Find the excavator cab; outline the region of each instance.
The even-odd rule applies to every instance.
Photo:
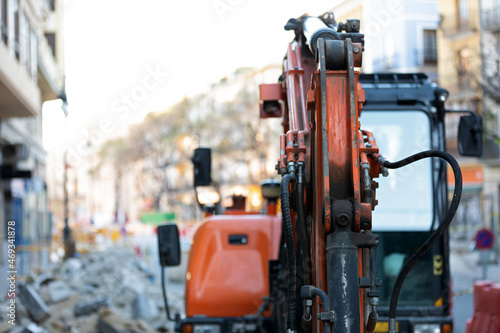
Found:
[[[405,168],[390,171],[389,177],[378,179],[377,198],[378,204],[373,213],[373,232],[379,236],[377,255],[378,274],[382,281],[380,292],[379,320],[375,332],[387,332],[389,302],[395,281],[404,264],[418,248],[442,222],[448,206],[447,168],[444,162],[437,159],[420,160]],[[444,122],[448,114],[457,112],[444,109],[447,92],[432,83],[424,73],[397,74],[361,74],[360,81],[365,92],[366,101],[360,117],[361,124],[376,134],[378,146],[389,160],[398,160],[421,151],[434,150],[446,151],[446,136]],[[420,260],[409,273],[400,293],[397,314],[398,332],[452,332],[452,321],[448,236],[444,236]],[[482,149],[482,129],[481,118],[471,111],[462,111],[457,139],[460,153],[467,156],[480,156]]]

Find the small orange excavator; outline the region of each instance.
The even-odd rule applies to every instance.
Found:
[[[364,43],[359,20],[335,21],[332,12],[318,17],[305,16],[289,20],[284,29],[296,32],[284,58],[283,73],[278,83],[260,85],[260,118],[282,117],[284,130],[280,137],[280,150],[276,168],[282,179],[280,183],[264,182],[262,192],[269,204],[262,214],[244,213],[240,206],[222,213],[217,194],[209,205],[205,199],[199,201],[208,213],[193,239],[186,276],[186,316],[173,318],[178,332],[303,332],[344,333],[375,332],[451,332],[452,322],[446,280],[449,276],[446,230],[457,210],[462,188],[460,168],[454,158],[445,152],[444,103],[449,93],[430,82],[424,74],[380,74],[362,75],[354,69],[361,66]],[[472,111],[462,111],[457,142],[463,155],[478,156],[481,152],[481,119]],[[179,264],[179,237],[176,225],[167,225],[157,228],[161,266]],[[195,150],[195,185],[199,198],[212,184],[210,174],[210,149]],[[445,160],[451,166],[455,179],[453,194],[448,203]],[[391,172],[391,176],[376,182],[379,175],[388,176],[388,170],[414,164],[409,173]],[[281,203],[281,216],[275,214],[278,197]],[[401,159],[392,163],[381,154],[385,151],[389,159]],[[403,283],[408,276],[409,290],[403,288]],[[400,293],[404,306],[397,310]],[[373,211],[378,204],[380,198],[380,215]],[[418,275],[409,274],[414,266]],[[416,299],[418,308],[411,306]]]

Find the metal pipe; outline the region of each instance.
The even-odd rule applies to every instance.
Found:
[[[313,288],[312,290],[312,294],[316,296],[320,297],[322,304],[322,312],[325,313],[329,313],[330,311],[330,301],[328,295],[321,289],[317,288]],[[329,322],[325,320],[323,322],[323,332],[331,333],[330,332],[330,322]]]
[[[304,72],[302,67],[299,67],[302,65],[302,61],[300,52],[296,52],[297,59],[299,72],[298,73],[299,84],[300,94],[302,96],[307,96],[307,91],[304,90],[304,84],[303,82]],[[301,98],[300,103],[301,109],[301,113],[303,120],[303,128],[300,130],[304,132],[304,136],[309,134],[309,128],[307,120],[307,111],[305,98]]]
[[[359,291],[358,248],[353,242],[350,237],[350,232],[333,232],[327,236],[327,258],[328,294],[333,296],[330,299],[331,308],[335,311],[337,319],[334,332],[341,333],[360,332],[360,308]]]
[[[377,309],[378,301],[378,292],[375,296],[372,294],[370,298],[371,309],[365,329],[366,332],[369,333],[373,332],[375,330],[378,319]],[[370,256],[369,260],[370,266],[370,274],[372,285],[369,291],[376,293],[377,291],[376,281],[377,277],[376,252],[376,247],[374,247],[369,249]]]
[[[325,25],[323,21],[317,17],[306,17],[303,22],[303,31],[310,49],[315,55],[317,48],[317,42],[319,38],[339,40],[340,38],[337,32],[331,28]]]
[[[311,285],[306,285],[301,287],[301,294],[302,298],[311,300],[316,296],[320,297],[322,310],[321,314],[318,314],[318,319],[323,321],[323,333],[330,333],[330,327],[334,322],[335,318],[335,314],[331,310],[329,296],[321,289],[315,287]],[[312,301],[311,304],[312,307]]]
[[[295,53],[292,49],[291,43],[288,48],[286,66],[285,70],[287,77],[288,106],[289,112],[290,129],[293,131],[299,131],[299,123],[298,114],[296,111],[296,107],[295,103],[296,99],[296,90],[294,76],[293,72],[296,66],[295,61]]]

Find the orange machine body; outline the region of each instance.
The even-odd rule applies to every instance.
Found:
[[[186,276],[186,316],[191,317],[195,316],[218,317],[240,317],[250,314],[255,314],[262,303],[262,299],[269,296],[269,282],[268,267],[269,261],[278,259],[281,231],[281,217],[266,215],[217,215],[208,217],[197,231],[193,239]]]

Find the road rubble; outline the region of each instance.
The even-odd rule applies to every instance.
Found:
[[[17,333],[95,333],[172,332],[173,326],[172,322],[167,322],[165,312],[160,280],[154,277],[148,268],[131,250],[123,248],[112,248],[102,252],[91,252],[79,258],[71,258],[53,267],[41,275],[28,278],[26,282],[18,282],[16,301],[16,315],[15,326],[8,323],[8,318],[4,313],[11,300],[7,299],[0,302],[1,309],[0,332]],[[168,288],[169,309],[173,313],[181,313],[183,306],[183,291],[178,288]]]

